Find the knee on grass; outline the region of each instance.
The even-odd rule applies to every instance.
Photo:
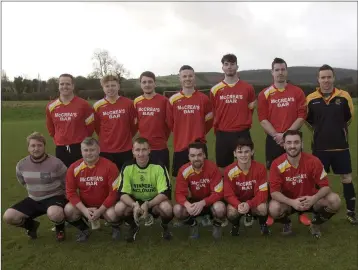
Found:
[[[266,203],[263,203],[259,205],[255,208],[251,210],[254,210],[252,211],[255,215],[262,216],[266,216],[268,214],[267,205]]]
[[[176,204],[173,208],[173,212],[175,217],[180,220],[185,219],[189,216],[189,215],[186,210],[185,207],[179,204]]]
[[[162,217],[169,218],[173,217],[173,208],[171,204],[168,200],[164,201],[159,204],[159,209]]]
[[[333,193],[328,194],[326,198],[328,204],[328,208],[334,212],[338,212],[340,208],[341,204],[341,200],[338,194],[331,192]]]

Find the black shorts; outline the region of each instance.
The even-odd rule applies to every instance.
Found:
[[[116,153],[101,152],[100,155],[101,156],[115,163],[119,171],[120,171],[124,163],[128,161],[133,159],[133,155],[132,150],[130,150],[128,151]]]
[[[81,148],[81,144],[79,143],[75,144],[73,144],[65,146],[56,146],[56,151],[55,149],[56,157],[58,158],[64,163],[67,168],[73,163],[82,158]]]
[[[169,160],[169,151],[167,147],[166,149],[158,150],[151,150],[150,155],[153,161],[160,162],[166,167],[169,172],[170,161]]]
[[[233,152],[235,149],[237,141],[239,137],[251,138],[249,129],[247,129],[240,131],[236,132],[216,131],[216,147],[215,145],[216,153],[216,162],[217,166],[223,168],[229,165],[234,162],[234,156]]]
[[[330,171],[330,167],[332,167],[332,170],[334,174],[338,174],[339,175],[344,174],[348,174],[352,173],[351,158],[349,149],[345,149],[347,150],[337,151],[313,151],[313,153],[312,154],[319,158],[323,165],[326,172],[329,173]]]
[[[180,152],[174,152],[173,155],[172,174],[172,176],[177,177],[178,172],[181,167],[185,164],[189,162],[189,150],[187,149]],[[205,145],[205,149],[206,160],[208,157],[208,150],[206,144]]]
[[[291,215],[297,213],[300,215],[307,212],[314,212],[313,207],[313,206],[307,210],[303,211],[299,211],[295,209],[292,207],[288,208],[290,209],[289,215]]]
[[[29,197],[28,197],[12,206],[11,208],[16,210],[26,215],[30,218],[34,219],[37,217],[47,214],[47,209],[51,206],[58,206],[64,208],[68,201],[64,195],[60,196],[54,196],[40,201],[36,201]]]
[[[269,170],[273,161],[274,160],[280,156],[285,153],[285,152],[284,148],[277,144],[274,140],[270,135],[267,135],[266,139],[265,150],[266,164],[266,168]]]

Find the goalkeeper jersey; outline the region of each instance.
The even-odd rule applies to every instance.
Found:
[[[154,162],[150,159],[146,167],[142,168],[137,164],[135,159],[126,163],[123,166],[119,177],[114,184],[114,189],[118,189],[118,192],[120,195],[125,194],[131,195],[135,200],[148,201],[152,199],[160,193],[166,195],[170,200],[171,196],[171,191],[170,180],[168,172],[164,165]]]

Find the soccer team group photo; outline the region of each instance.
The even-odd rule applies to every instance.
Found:
[[[354,106],[350,93],[335,86],[336,72],[330,65],[324,63],[316,70],[317,86],[307,97],[301,88],[290,82],[286,60],[276,57],[269,64],[273,82],[256,94],[253,86],[239,77],[237,56],[225,53],[220,60],[224,77],[206,93],[196,89],[196,73],[190,64],[178,67],[181,88],[169,97],[156,93],[156,71],[143,71],[139,78],[142,94],[133,100],[119,94],[122,80],[116,75],[106,75],[100,79],[105,97],[92,103],[74,94],[74,76],[63,72],[58,79],[59,96],[49,102],[43,109],[46,129],[56,149],[50,149],[45,135],[35,130],[30,134],[24,134],[22,143],[27,145],[28,154],[12,166],[20,185],[16,189],[25,188],[28,195],[16,201],[3,201],[7,209],[3,214],[4,226],[15,226],[35,242],[38,237],[48,237],[52,227],[40,224],[39,217],[46,215],[53,225],[53,239],[62,242],[70,234],[75,234],[76,242],[90,242],[92,234],[104,233],[99,228],[104,225],[111,228],[111,235],[104,234],[101,241],[141,242],[141,228],[160,226],[160,235],[152,234],[151,238],[159,237],[169,241],[177,237],[176,230],[185,230],[189,241],[200,241],[202,232],[207,229],[216,242],[224,237],[238,242],[246,227],[251,227],[263,236],[275,241],[278,233],[287,236],[294,234],[293,218],[298,219],[300,225],[305,226],[314,239],[324,238],[325,230],[330,228],[330,222],[338,212],[344,213],[346,223],[357,226],[355,187],[352,180],[352,162],[348,130],[354,115]],[[260,135],[264,142],[253,140],[253,121],[258,121]],[[257,161],[257,145],[264,145],[265,162]],[[332,174],[339,176],[343,192],[332,187]],[[310,145],[304,149],[303,140],[305,136],[310,137]],[[213,144],[208,141],[210,131],[214,134]],[[309,127],[310,133],[302,132],[303,126]],[[273,232],[272,227],[280,227],[280,233]],[[172,137],[173,149],[167,146]]]

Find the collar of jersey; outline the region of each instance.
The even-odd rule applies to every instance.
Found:
[[[77,96],[75,96],[67,103],[63,103],[65,102],[61,101],[60,96],[58,99],[60,103],[60,104],[65,106],[70,104],[75,98]]]
[[[273,88],[278,91],[281,92],[285,91],[286,88],[282,88],[278,88],[273,84],[272,83]],[[286,87],[287,87],[288,84],[286,82]]]
[[[154,93],[156,94],[152,97],[150,98],[146,98],[143,94],[142,97],[147,100],[151,100],[156,97],[157,93]]]
[[[185,95],[183,92],[183,90],[180,90],[180,93],[183,97],[188,98],[192,97],[197,91],[198,90],[194,90],[193,94],[189,95]]]
[[[106,101],[107,102],[110,104],[114,104],[119,100],[120,96],[119,95],[115,102],[113,102],[113,103],[109,101],[106,97],[104,98]]]
[[[326,103],[330,103],[328,102],[332,99],[336,96],[337,96],[339,91],[337,90],[339,89],[334,88],[330,96],[327,98],[324,97],[322,91],[321,93],[321,89],[318,87],[317,86],[316,90]]]
[[[235,83],[231,84],[226,83],[223,79],[222,82],[222,83],[231,88],[235,86],[240,80],[239,78]]]
[[[147,164],[145,167],[140,167],[136,161],[136,159],[134,159],[134,161],[136,165],[138,168],[143,170],[147,168],[148,168],[148,167],[151,163],[151,159],[150,156]]]
[[[95,164],[91,165],[91,166],[87,164],[83,159],[83,161],[86,166],[87,167],[91,169],[95,167],[96,167],[97,163],[100,161],[100,157]]]
[[[251,163],[251,164],[248,170],[246,171],[242,170],[237,162],[237,166],[240,172],[241,172],[246,176],[249,172],[251,168],[252,164],[252,160]]]
[[[299,166],[301,161],[302,155],[302,151],[301,154],[299,162],[297,167],[296,167],[292,164],[290,162],[288,158],[288,156],[286,153],[286,159],[289,165],[294,168],[297,169]]]

